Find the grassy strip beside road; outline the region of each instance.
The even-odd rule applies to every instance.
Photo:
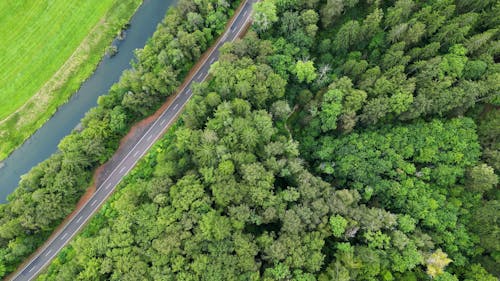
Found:
[[[128,0],[124,1],[110,0],[66,1],[60,0],[49,2],[43,0],[35,1],[0,1],[0,68],[0,160],[5,158],[47,120],[80,86],[83,81],[89,77],[104,54],[105,49],[141,3],[141,0]]]

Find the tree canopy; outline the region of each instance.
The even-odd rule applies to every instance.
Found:
[[[495,280],[500,274],[498,169],[499,165],[499,64],[498,32],[500,5],[494,1],[450,1],[265,0],[255,5],[252,28],[243,39],[222,46],[219,61],[211,66],[209,80],[193,86],[193,96],[179,120],[122,183],[119,189],[79,236],[61,253],[40,280],[387,280]],[[9,272],[14,259],[28,254],[40,241],[25,239],[27,230],[37,234],[52,229],[54,223],[46,213],[69,210],[72,205],[52,205],[53,199],[72,191],[88,180],[82,172],[77,180],[69,181],[67,175],[90,170],[108,157],[122,130],[155,108],[157,101],[169,93],[225,24],[217,16],[229,14],[228,1],[182,1],[167,17],[156,36],[162,37],[138,52],[139,65],[124,74],[121,83],[99,101],[100,106],[85,118],[86,130],[61,142],[61,152],[26,176],[11,203],[0,208],[3,215],[0,228],[0,273],[4,264]]]

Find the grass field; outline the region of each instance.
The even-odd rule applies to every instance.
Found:
[[[0,2],[0,160],[6,157],[14,148],[18,146],[49,118],[60,104],[64,103],[79,86],[91,73],[102,57],[106,48],[122,26],[127,22],[142,1],[142,0],[8,0]]]

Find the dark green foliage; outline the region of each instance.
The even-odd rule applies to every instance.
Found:
[[[256,6],[255,24],[244,40],[224,45],[219,61],[212,66],[210,81],[193,86],[193,97],[175,128],[157,145],[124,182],[120,190],[69,248],[65,249],[42,280],[440,280],[496,280],[500,260],[498,215],[499,121],[500,87],[498,35],[500,5],[494,1],[446,1],[267,0]],[[56,180],[44,177],[45,168],[61,178],[63,168],[69,171],[88,170],[108,157],[110,146],[133,118],[144,116],[156,107],[152,104],[167,93],[224,24],[216,17],[227,10],[205,11],[207,5],[184,0],[170,17],[159,35],[163,37],[138,53],[140,63],[123,77],[123,83],[100,101],[100,109],[90,112],[85,126],[101,129],[70,138],[60,149],[74,156],[70,161],[48,162],[40,172],[33,172],[31,181],[52,185]],[[0,228],[1,237],[13,237],[35,222],[24,216],[22,221],[8,220]],[[30,191],[26,183],[25,200],[40,200],[46,194]],[[24,205],[0,206],[0,212],[23,212]],[[0,249],[0,265],[13,256],[10,248]],[[13,243],[16,253],[29,253],[29,245]],[[83,150],[71,142],[81,142],[93,150]],[[84,142],[87,134],[98,143]],[[181,32],[174,28],[178,24],[186,26]],[[227,2],[216,0],[218,9]]]
[[[183,117],[201,122],[177,128],[167,136],[138,169],[145,170],[152,166],[155,172],[146,176],[138,175],[130,179],[103,212],[105,218],[98,233],[88,230],[72,244],[70,252],[75,251],[79,258],[68,260],[58,259],[64,265],[52,267],[44,278],[50,280],[61,276],[93,279],[134,280],[138,278],[152,280],[161,278],[203,280],[273,280],[295,278],[299,280],[314,280],[314,274],[320,271],[325,260],[324,247],[326,239],[353,237],[357,231],[377,234],[396,226],[396,216],[379,209],[358,205],[360,197],[356,191],[334,190],[327,184],[305,170],[297,156],[297,144],[278,131],[267,109],[274,108],[284,90],[285,81],[275,75],[266,64],[259,64],[247,55],[236,57],[230,54],[249,41],[227,46],[220,62],[211,69],[213,80],[196,88],[197,97],[190,104]],[[248,73],[247,79],[252,79],[251,70],[258,66],[267,74],[258,80],[261,86],[274,84],[272,88],[254,85],[266,99],[254,99],[238,88],[226,92],[229,80],[239,85],[238,78],[243,73]],[[203,111],[192,110],[195,105],[203,107]],[[377,222],[371,220],[376,216],[382,219]]]
[[[17,189],[9,197],[9,203],[0,206],[0,277],[14,270],[17,265],[37,248],[58,224],[63,219],[72,211],[77,201],[89,184],[93,170],[108,159],[116,149],[120,138],[125,134],[132,123],[152,113],[166,97],[172,94],[189,69],[213,40],[223,29],[231,11],[231,5],[218,3],[222,1],[205,1],[195,4],[190,1],[180,1],[179,6],[170,10],[153,37],[142,50],[137,51],[137,61],[131,70],[124,72],[119,83],[115,84],[107,95],[99,98],[99,106],[91,110],[82,121],[84,128],[82,132],[74,132],[59,143],[60,151],[33,169],[23,177]],[[186,17],[199,20],[187,22]]]
[[[446,273],[438,277],[444,280],[464,279],[469,267],[476,261],[477,272],[484,272],[478,261],[492,273],[498,272],[492,264],[498,261],[498,250],[490,244],[478,244],[478,237],[484,241],[494,241],[495,237],[486,233],[497,233],[498,217],[492,211],[499,194],[497,189],[499,161],[497,127],[500,92],[498,60],[498,5],[492,1],[442,1],[420,2],[407,0],[383,2],[373,1],[351,5],[346,1],[323,1],[315,8],[320,12],[322,24],[315,36],[316,46],[307,49],[297,44],[302,50],[295,57],[296,61],[303,60],[304,54],[318,66],[327,66],[314,82],[309,87],[290,79],[286,94],[292,97],[299,107],[289,121],[295,138],[299,141],[301,154],[316,172],[336,187],[359,191],[364,201],[370,206],[382,206],[385,210],[401,214],[401,230],[406,233],[420,233],[410,239],[422,248],[417,251],[429,254],[438,245],[454,260],[448,270],[454,274]],[[369,273],[357,275],[356,270],[362,266],[355,262],[348,266],[338,261],[339,257],[335,258],[321,278],[325,280],[343,280],[368,278]],[[401,259],[393,269],[380,270],[378,280],[420,280],[426,277],[424,272],[412,267]],[[480,113],[483,103],[488,103],[481,114],[476,114],[474,119],[432,120],[437,117],[444,118],[459,117],[471,109]],[[377,245],[383,245],[383,234],[369,233],[363,236]],[[484,231],[471,221],[489,222],[489,227]],[[276,42],[287,35],[270,30]],[[413,265],[427,263],[424,256],[423,260],[413,259]],[[356,257],[356,250],[343,249]],[[395,128],[383,124],[399,123]],[[478,162],[481,157],[486,164]],[[365,252],[360,256],[371,256]]]
[[[461,217],[459,206],[464,203],[477,204],[476,200],[470,202],[472,194],[456,185],[463,180],[465,168],[476,163],[480,155],[479,147],[475,133],[473,120],[467,119],[454,119],[445,123],[437,121],[409,126],[383,129],[376,132],[352,133],[342,138],[325,137],[321,139],[321,145],[314,157],[319,168],[328,172],[329,176],[341,185],[356,189],[366,201],[383,205],[388,211],[406,214],[419,222],[417,226],[430,230],[431,237],[446,250],[457,263],[463,258],[461,252],[471,251],[471,239],[464,231],[465,222]],[[456,237],[448,242],[446,237]]]
[[[477,100],[491,99],[499,94],[500,90],[498,67],[494,60],[498,55],[497,41],[500,34],[496,28],[481,28],[479,10],[484,16],[496,13],[493,4],[477,5],[475,12],[469,12],[465,9],[459,8],[449,1],[437,1],[429,3],[417,3],[413,1],[401,0],[379,6],[378,1],[370,5],[357,4],[356,8],[345,10],[351,6],[343,1],[327,1],[321,8],[323,25],[336,24],[333,28],[319,29],[316,47],[306,53],[316,53],[316,65],[329,65],[337,77],[347,76],[353,83],[353,88],[365,91],[369,97],[354,111],[350,111],[347,116],[349,123],[367,125],[396,120],[410,120],[425,116],[455,115],[473,107]],[[457,6],[462,7],[476,6],[466,1]],[[347,127],[348,132],[353,125]]]

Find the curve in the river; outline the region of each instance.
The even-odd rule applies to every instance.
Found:
[[[33,167],[46,159],[57,150],[57,146],[61,139],[70,133],[79,123],[89,109],[97,105],[98,96],[107,93],[110,87],[119,80],[122,72],[130,66],[130,62],[134,57],[134,50],[143,47],[154,32],[158,23],[164,18],[167,10],[177,0],[144,0],[130,21],[130,27],[126,32],[126,39],[114,43],[118,45],[119,52],[111,58],[105,57],[98,66],[93,74],[70,99],[67,103],[61,106],[51,119],[32,135],[21,147],[17,149],[4,161],[0,170],[0,203],[5,203],[8,195],[17,187],[21,175],[25,174]]]

